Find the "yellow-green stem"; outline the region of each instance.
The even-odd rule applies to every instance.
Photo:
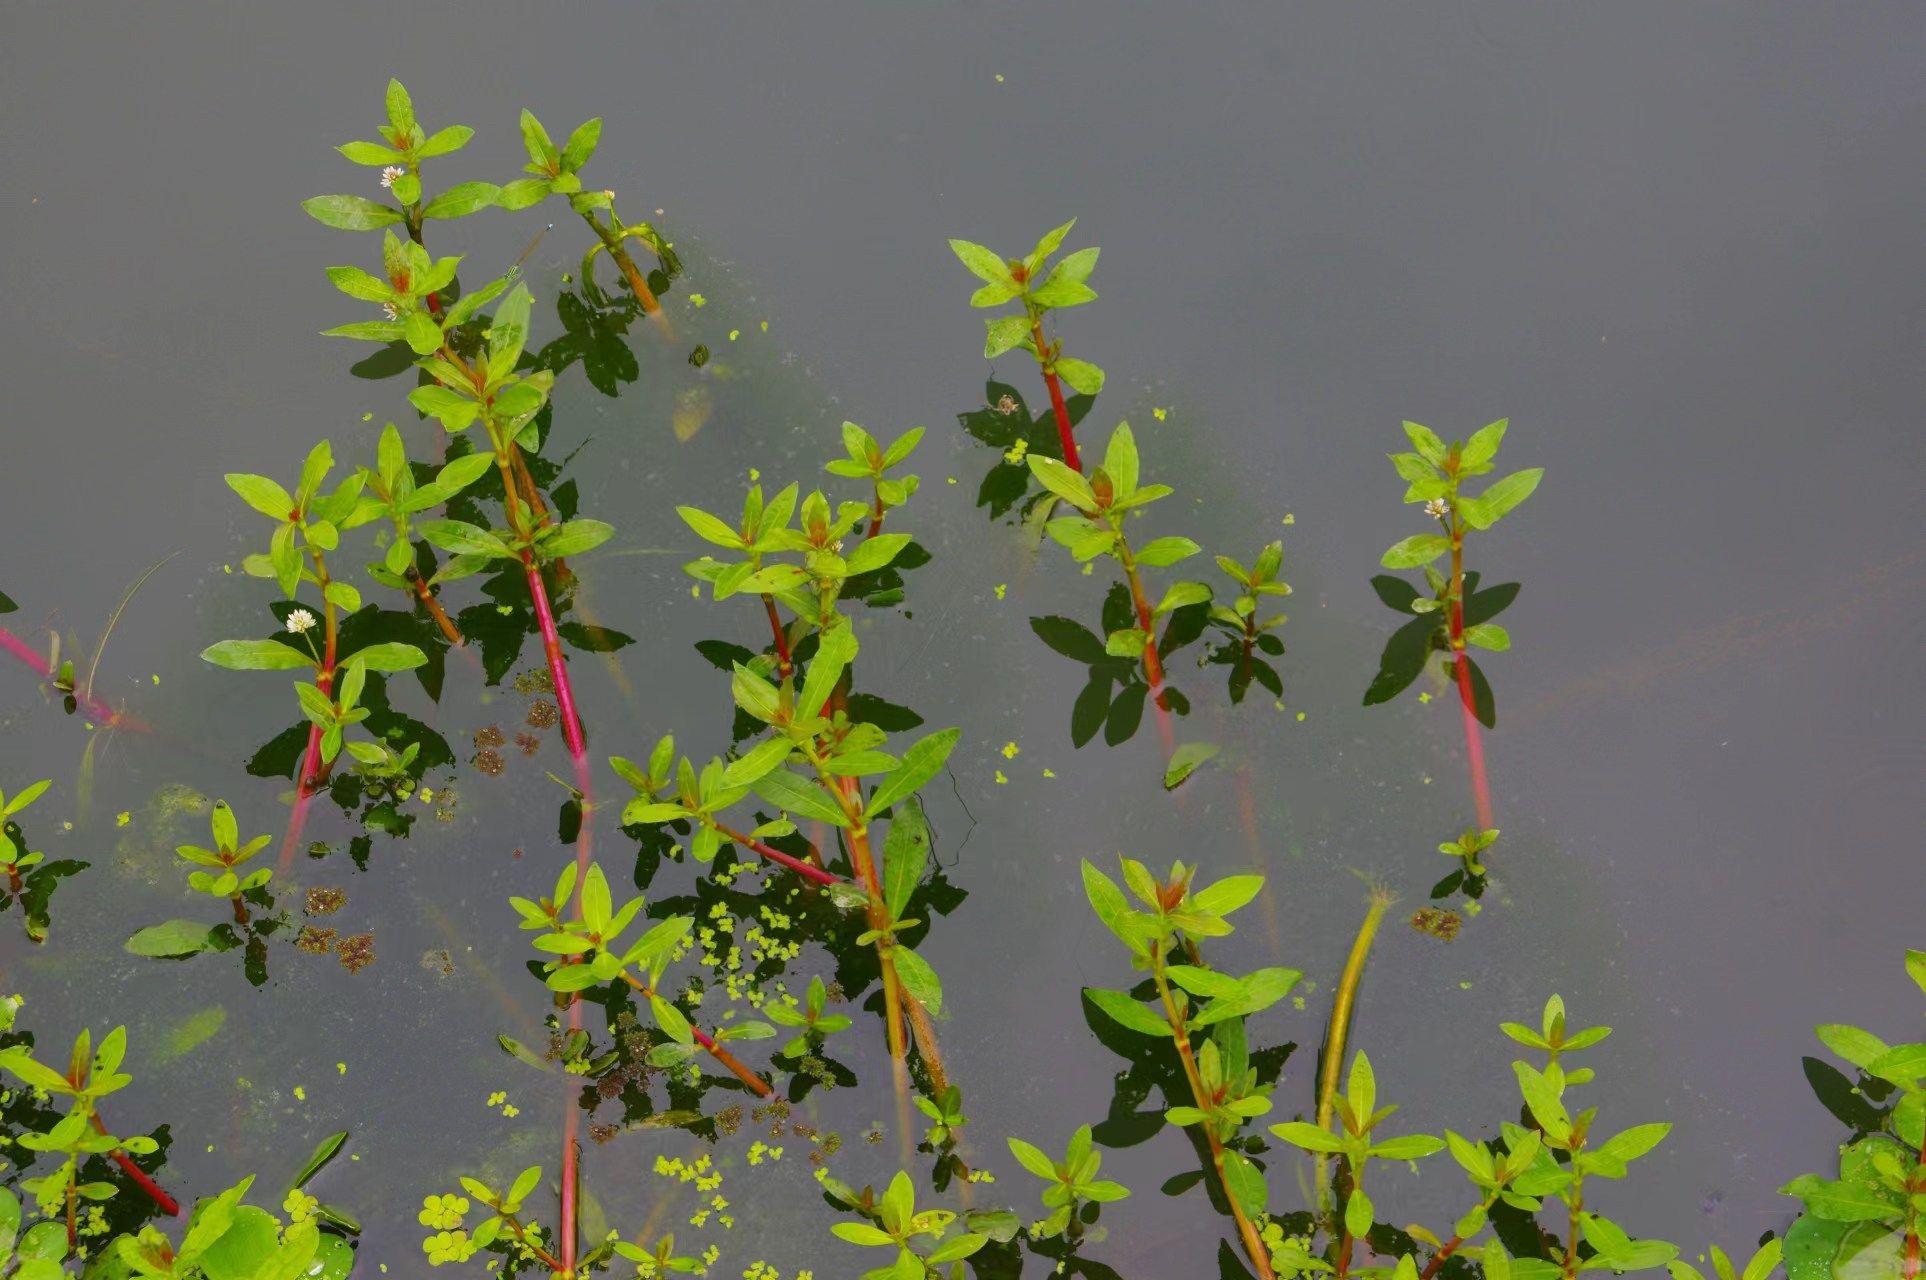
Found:
[[[1360,925],[1335,994],[1322,1065],[1318,1095],[1317,1123],[1320,1128],[1330,1129],[1352,1015],[1367,959],[1383,916],[1392,901],[1388,894],[1374,890],[1369,900],[1366,916]],[[1329,1161],[1327,1152],[1317,1156],[1314,1184],[1321,1214],[1330,1211],[1333,1200],[1327,1179]]]

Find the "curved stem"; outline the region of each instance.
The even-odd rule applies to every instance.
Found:
[[[554,1273],[559,1275],[572,1270],[572,1265],[566,1266],[552,1255],[531,1240],[518,1220],[511,1216],[505,1216],[505,1220],[519,1243],[526,1248],[540,1261]]]
[[[1367,959],[1382,918],[1392,899],[1385,893],[1373,893],[1349,954],[1335,995],[1320,1076],[1316,1124],[1321,1128],[1330,1129],[1350,1024]],[[1335,1201],[1327,1183],[1328,1153],[1318,1153],[1314,1183],[1321,1213],[1329,1211]]]

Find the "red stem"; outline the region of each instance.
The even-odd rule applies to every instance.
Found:
[[[1460,696],[1469,770],[1480,830],[1490,830],[1493,825],[1493,813],[1479,723],[1475,711],[1475,698],[1468,657],[1463,645],[1463,610],[1461,601],[1454,601],[1451,623],[1456,675]]]
[[[277,866],[278,874],[285,874],[290,866],[301,837],[310,800],[330,772],[321,759],[321,741],[323,732],[319,724],[311,724],[302,766],[297,776],[297,789]],[[316,686],[324,696],[330,695],[336,658],[336,630],[331,606],[328,611],[327,636],[322,671],[317,675]]]
[[[1080,457],[1073,434],[1067,408],[1058,377],[1054,371],[1046,371],[1043,375],[1050,394],[1058,426],[1060,443],[1067,464],[1074,470],[1081,471]]]
[[[815,865],[782,852],[759,840],[718,823],[716,828],[725,837],[752,850],[761,856],[819,884],[826,885],[850,882]]]
[[[773,596],[764,593],[761,598],[765,606],[772,633],[779,664],[779,679],[787,679],[793,674],[794,666],[786,631],[781,622]]]
[[[1058,376],[1046,360],[1045,353],[1049,348],[1044,337],[1041,321],[1038,317],[1032,321],[1032,338],[1035,345],[1042,374],[1049,391],[1057,423],[1063,459],[1072,469],[1081,472],[1081,464],[1065,400]]]
[[[592,815],[591,780],[585,741],[555,622],[540,568],[529,551],[522,553],[526,577],[538,623],[569,750],[573,761],[583,814],[576,843],[578,872],[585,872],[590,859]],[[561,1179],[561,1257],[564,1272],[573,1272],[576,1259],[577,1185],[579,1178],[579,1137],[580,1117],[571,1080],[566,1090],[566,1114]],[[577,992],[569,1003],[569,1030],[579,1030],[582,1025],[581,999]]]
[[[181,1210],[178,1202],[156,1183],[122,1152],[116,1150],[109,1154],[114,1161],[131,1180],[168,1216],[178,1216]],[[94,1127],[102,1134],[109,1133],[97,1112],[93,1117]]]

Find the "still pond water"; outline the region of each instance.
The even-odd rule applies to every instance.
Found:
[[[15,5],[0,22],[0,323],[9,397],[0,501],[9,628],[84,659],[127,585],[163,555],[106,644],[95,692],[153,727],[90,737],[16,664],[0,670],[0,787],[53,777],[38,834],[49,855],[92,864],[60,887],[48,946],[0,929],[0,979],[46,1044],[124,1020],[138,1083],[113,1103],[124,1128],[171,1123],[170,1186],[194,1196],[255,1169],[276,1186],[326,1132],[353,1132],[324,1192],[364,1219],[363,1259],[421,1271],[414,1207],[463,1171],[553,1161],[562,1097],[495,1038],[541,1043],[547,1005],[504,899],[545,889],[560,861],[561,735],[527,723],[540,699],[453,657],[438,706],[400,679],[395,696],[452,746],[404,838],[376,835],[357,864],[350,818],[319,803],[308,831],[334,853],[296,864],[290,885],[342,888],[338,932],[373,934],[374,961],[358,972],[275,940],[258,988],[236,954],[157,963],[121,951],[133,928],[194,912],[170,849],[205,833],[196,798],[226,797],[248,834],[282,828],[289,787],[244,765],[291,718],[284,681],[211,670],[198,650],[272,625],[238,563],[264,530],[220,482],[229,469],[287,476],[316,437],[361,463],[390,417],[429,447],[396,382],[356,376],[361,350],[314,335],[360,314],[320,273],[373,246],[305,219],[298,200],[371,180],[329,149],[371,132],[388,75],[406,80],[425,119],[480,130],[443,176],[505,180],[519,168],[515,112],[608,122],[594,172],[675,238],[688,272],[668,301],[673,337],[641,324],[559,380],[552,452],[617,539],[580,561],[582,606],[636,643],[572,663],[594,755],[641,755],[664,732],[705,756],[728,746],[727,685],[695,642],[758,643],[755,614],[691,599],[678,501],[728,510],[748,470],[811,482],[850,418],[883,437],[927,425],[907,527],[931,553],[906,611],[866,617],[864,682],[963,738],[927,803],[945,878],[967,895],[923,945],[949,987],[945,1045],[985,1158],[1011,1133],[1050,1145],[1110,1112],[1119,1063],[1079,1017],[1079,987],[1125,985],[1123,957],[1083,904],[1078,859],[1188,859],[1272,877],[1274,913],[1241,929],[1224,962],[1301,967],[1311,986],[1252,1026],[1265,1042],[1294,1042],[1278,1110],[1308,1109],[1325,1006],[1372,875],[1419,906],[1466,811],[1461,739],[1448,702],[1358,705],[1392,621],[1368,586],[1381,547],[1413,530],[1385,460],[1408,417],[1453,436],[1509,416],[1508,461],[1548,470],[1534,503],[1487,542],[1493,580],[1520,580],[1489,754],[1503,844],[1486,909],[1450,944],[1392,926],[1374,954],[1355,1033],[1416,1125],[1477,1127],[1516,1107],[1499,1020],[1532,1017],[1549,992],[1619,1033],[1597,1057],[1608,1117],[1679,1126],[1611,1205],[1645,1235],[1740,1248],[1791,1216],[1777,1185],[1828,1160],[1837,1134],[1800,1069],[1820,1020],[1904,1030],[1917,1001],[1897,962],[1920,931],[1922,765],[1920,434],[1926,30],[1906,5],[1831,14],[1804,6],[1197,11],[834,5],[781,10],[743,6],[123,10]],[[994,375],[1042,403],[1020,352],[987,369],[948,235],[1014,247],[1075,213],[1077,244],[1102,244],[1101,302],[1065,319],[1070,344],[1111,373],[1085,435],[1131,419],[1154,477],[1178,488],[1160,527],[1244,557],[1281,535],[1292,584],[1282,698],[1226,707],[1220,670],[1175,672],[1198,708],[1179,733],[1226,749],[1177,794],[1161,791],[1158,735],[1072,746],[1079,669],[1036,641],[1032,616],[1095,616],[1102,586],[974,504],[993,453],[957,427]],[[1198,1275],[1221,1221],[1158,1187],[1195,1160],[1170,1130],[1109,1154],[1104,1170],[1138,1191],[1100,1255],[1131,1277]],[[732,1173],[736,1218],[724,1263],[851,1268],[801,1160]],[[897,1158],[884,1052],[867,1019],[840,1056],[862,1085],[810,1094],[809,1123],[845,1136],[841,1176],[880,1181]],[[701,1143],[660,1129],[590,1147],[584,1176],[611,1222],[638,1222],[670,1187],[642,1171]],[[528,257],[539,344],[563,334],[555,303],[586,244],[564,223]],[[442,249],[507,263],[554,210],[449,223]],[[1396,1176],[1412,1217],[1458,1212],[1457,1173]],[[602,814],[599,856],[619,869],[630,845]],[[1031,1212],[1027,1180],[1005,1167],[1002,1188]],[[477,734],[508,740],[478,769]]]

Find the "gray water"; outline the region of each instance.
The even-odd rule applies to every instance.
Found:
[[[293,718],[284,680],[206,669],[199,648],[272,625],[239,562],[266,530],[221,484],[228,469],[288,476],[315,437],[361,462],[382,420],[411,422],[399,384],[354,377],[361,350],[314,335],[364,313],[326,285],[324,265],[371,262],[374,242],[309,222],[299,199],[373,184],[329,148],[372,133],[388,75],[407,81],[424,121],[479,129],[437,181],[514,176],[520,106],[559,129],[606,116],[593,174],[674,236],[690,265],[673,342],[637,327],[641,381],[610,400],[572,369],[557,389],[556,441],[615,543],[580,563],[588,601],[637,645],[574,663],[594,753],[639,755],[668,730],[705,755],[726,747],[726,683],[689,645],[711,635],[756,645],[757,617],[690,599],[676,501],[728,510],[747,467],[809,479],[850,417],[883,436],[926,424],[910,527],[934,553],[909,610],[866,637],[866,680],[964,738],[930,804],[948,877],[970,895],[924,947],[950,991],[944,1038],[997,1199],[1037,1213],[1032,1182],[1000,1154],[1005,1133],[1059,1148],[1073,1124],[1103,1118],[1119,1063],[1077,1016],[1079,986],[1127,986],[1125,957],[1084,908],[1076,860],[1184,857],[1273,877],[1275,924],[1251,916],[1221,962],[1298,966],[1317,986],[1252,1023],[1263,1042],[1294,1041],[1278,1112],[1308,1109],[1324,1007],[1373,873],[1419,906],[1468,810],[1456,716],[1444,700],[1359,707],[1391,619],[1367,585],[1381,548],[1414,528],[1386,460],[1407,417],[1454,436],[1509,416],[1506,462],[1547,468],[1533,503],[1485,540],[1484,568],[1525,588],[1506,618],[1517,647],[1489,661],[1502,717],[1488,744],[1502,839],[1489,907],[1448,947],[1393,922],[1372,958],[1356,1034],[1412,1126],[1483,1133],[1516,1107],[1500,1019],[1530,1019],[1550,991],[1619,1033],[1593,1056],[1606,1126],[1669,1118],[1674,1137],[1600,1204],[1640,1234],[1737,1250],[1790,1218],[1778,1184],[1829,1161],[1838,1133],[1801,1074],[1821,1020],[1906,1036],[1919,999],[1898,963],[1917,931],[1922,784],[1918,500],[1925,29],[1912,6],[1200,7],[805,6],[10,8],[0,22],[0,277],[8,408],[0,486],[11,630],[89,653],[126,584],[168,552],[110,637],[96,691],[161,729],[97,745],[90,804],[74,786],[86,736],[15,663],[0,669],[0,787],[54,777],[36,833],[50,854],[93,863],[56,896],[53,940],[37,950],[0,924],[0,972],[44,1044],[124,1020],[138,1083],[112,1101],[122,1129],[173,1124],[168,1185],[192,1197],[253,1169],[277,1189],[322,1134],[355,1133],[322,1190],[364,1218],[363,1269],[420,1274],[418,1199],[471,1169],[553,1161],[562,1102],[548,1082],[495,1050],[496,1033],[537,1041],[544,1006],[504,897],[546,888],[557,864],[558,741],[490,778],[467,766],[469,734],[518,725],[527,701],[452,660],[443,704],[409,703],[456,747],[456,816],[374,844],[366,873],[339,856],[295,869],[298,882],[346,887],[342,927],[375,932],[378,960],[358,976],[281,946],[259,991],[230,956],[143,962],[118,949],[134,927],[198,911],[168,853],[201,819],[166,824],[151,799],[165,785],[228,798],[247,832],[281,830],[287,783],[246,776],[245,757]],[[1163,795],[1156,734],[1073,750],[1066,725],[1081,674],[1029,634],[1033,614],[1093,615],[1099,586],[971,506],[990,454],[954,426],[982,401],[981,328],[948,235],[1017,251],[1073,213],[1076,244],[1102,244],[1098,303],[1065,317],[1069,346],[1111,373],[1083,438],[1130,417],[1154,475],[1179,487],[1158,525],[1240,556],[1281,535],[1292,584],[1283,711],[1258,698],[1230,714],[1217,673],[1177,672],[1198,708],[1179,736],[1223,741],[1256,781],[1257,841],[1245,838],[1230,766]],[[1158,1193],[1194,1156],[1170,1131],[1105,1162],[1135,1192],[1094,1254],[1133,1278],[1201,1274],[1223,1225],[1198,1197]],[[839,1276],[855,1265],[794,1151],[783,1166],[731,1171],[737,1227],[717,1233],[728,1275],[759,1259]],[[437,244],[492,272],[556,218],[527,264],[541,341],[555,335],[554,291],[587,245],[559,206],[443,224]],[[872,1019],[842,1046],[863,1087],[813,1096],[816,1121],[845,1135],[841,1177],[886,1179],[896,1146],[859,1137],[893,1112]],[[644,1172],[694,1139],[642,1132],[589,1151],[587,1185],[627,1230],[667,1186]],[[1462,1210],[1458,1173],[1439,1161],[1380,1190],[1399,1221]],[[169,1029],[216,1006],[226,1022],[205,1046],[160,1062]],[[678,393],[694,390],[710,411],[687,444],[669,429]],[[342,846],[353,830],[319,803],[309,834]],[[994,372],[1042,399],[1020,352]],[[605,823],[597,855],[621,871],[627,844]]]

